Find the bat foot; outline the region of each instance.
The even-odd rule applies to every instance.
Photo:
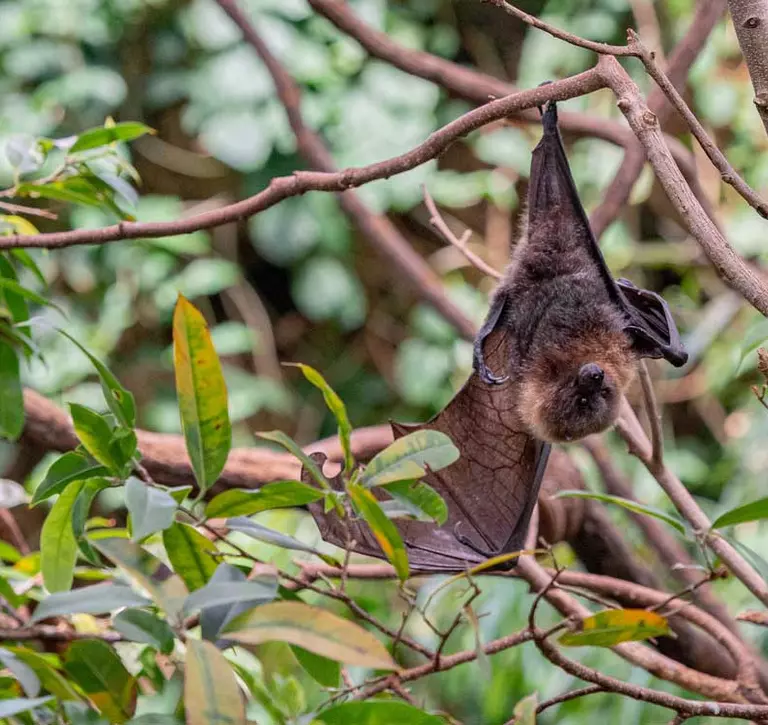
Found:
[[[501,553],[501,551],[493,552],[490,551],[477,546],[470,538],[460,533],[461,521],[454,526],[454,536],[458,542],[477,553],[484,558],[491,558]]]
[[[505,382],[509,379],[509,375],[496,375],[488,368],[480,357],[475,357],[474,362],[474,368],[477,372],[481,380],[487,384],[492,385],[499,385]]]

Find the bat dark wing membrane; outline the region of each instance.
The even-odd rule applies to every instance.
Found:
[[[529,194],[529,228],[534,229],[552,213],[553,206],[567,207],[571,213],[571,226],[575,221],[579,228],[577,238],[586,240],[589,252],[610,297],[623,310],[628,322],[626,331],[632,339],[634,348],[641,357],[663,358],[675,366],[683,366],[689,357],[683,348],[678,331],[667,304],[658,294],[637,287],[627,280],[614,280],[605,262],[577,192],[567,159],[558,127],[556,103],[549,102],[542,116],[544,134],[534,153]]]
[[[483,561],[488,555],[523,549],[530,520],[538,495],[549,447],[521,430],[515,410],[515,387],[513,382],[488,387],[474,373],[449,404],[433,419],[425,424],[409,426],[392,423],[396,439],[423,427],[447,434],[460,450],[460,459],[443,470],[428,473],[424,478],[446,501],[449,514],[447,523],[440,527],[430,523],[400,519],[394,520],[406,546],[413,571],[430,572],[461,571]],[[310,504],[310,509],[325,540],[342,547],[347,539],[344,525],[333,512],[325,514],[320,503]],[[351,522],[351,535],[358,553],[383,558],[383,554],[366,524],[357,520]],[[492,364],[499,364],[508,350],[509,337],[495,332],[486,345],[486,352]]]

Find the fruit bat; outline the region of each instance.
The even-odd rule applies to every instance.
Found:
[[[527,203],[527,232],[516,247],[511,262],[493,295],[488,315],[474,343],[473,374],[451,402],[427,424],[411,426],[392,422],[395,439],[422,427],[446,433],[460,450],[460,459],[441,471],[429,471],[424,479],[445,498],[449,513],[447,523],[440,527],[423,521],[396,520],[414,571],[460,571],[493,555],[522,550],[552,443],[577,440],[610,427],[617,419],[621,398],[634,376],[638,358],[664,358],[677,367],[685,364],[687,356],[666,302],[654,292],[640,289],[625,279],[614,280],[605,263],[576,190],[558,128],[556,103],[549,101],[542,115],[543,137],[533,152]],[[364,521],[352,520],[348,528],[331,513],[324,514],[319,503],[310,507],[324,539],[343,547],[349,530],[357,552],[382,558],[378,544]]]

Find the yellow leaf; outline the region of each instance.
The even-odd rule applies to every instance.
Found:
[[[245,725],[246,721],[243,697],[240,692],[231,665],[216,647],[210,641],[188,640],[185,673],[184,700],[187,725]]]
[[[638,641],[669,634],[668,620],[655,612],[639,609],[612,609],[599,612],[584,619],[579,623],[576,631],[566,632],[558,640],[564,646],[595,646],[610,647],[626,641]]]
[[[180,295],[175,308],[173,322],[173,343],[176,384],[182,426],[188,452],[199,488],[204,492],[215,482],[225,465],[231,444],[231,428],[227,406],[227,392],[220,363],[203,316],[190,302]]]

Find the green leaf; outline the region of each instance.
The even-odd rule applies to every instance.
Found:
[[[295,645],[290,645],[294,655],[301,666],[314,680],[324,687],[331,688],[335,688],[339,686],[341,671],[340,664],[336,661],[314,653],[299,646]]]
[[[744,523],[761,520],[768,518],[768,497],[766,497],[735,508],[728,511],[719,516],[712,524],[711,529],[717,529]]]
[[[0,289],[9,291],[25,299],[41,306],[51,307],[64,316],[66,316],[63,310],[56,304],[37,293],[23,286],[14,280],[4,277],[0,277]]]
[[[247,582],[245,575],[240,569],[222,562],[206,586],[189,596],[185,604],[185,613],[201,609],[200,617],[201,633],[204,639],[215,642],[222,627],[236,616],[264,602],[274,600],[278,589],[276,577],[262,576]]]
[[[303,468],[307,470],[321,487],[326,490],[331,490],[330,484],[318,465],[288,436],[281,431],[272,431],[268,432],[260,432],[256,434],[259,438],[277,443],[290,452],[302,463]]]
[[[414,481],[399,481],[383,485],[383,488],[397,501],[403,505],[418,517],[424,514],[430,519],[434,520],[439,526],[446,522],[448,514],[447,505],[441,496],[430,486],[424,482]]]
[[[65,669],[76,683],[80,686],[99,712],[109,719],[111,723],[123,723],[131,717],[135,708],[136,682],[127,670],[114,649],[108,644],[100,640],[78,640],[68,646],[65,664]]]
[[[31,256],[25,249],[20,248],[10,249],[11,255],[23,266],[34,274],[43,287],[47,287],[47,281],[39,267]],[[35,234],[39,233],[36,227],[24,219],[24,224],[17,221],[11,222],[19,225],[16,229],[17,233],[22,234]],[[22,219],[19,217],[5,217],[4,220],[12,219],[15,220]]]
[[[107,475],[109,471],[106,467],[98,465],[81,453],[74,451],[70,451],[60,456],[49,468],[44,479],[34,491],[31,504],[33,506],[55,494],[59,493],[69,484],[75,481]]]
[[[107,613],[123,607],[151,605],[151,601],[136,593],[129,586],[108,582],[64,592],[52,594],[42,600],[37,607],[30,621],[33,623],[50,617],[84,613],[95,614]]]
[[[210,518],[218,518],[238,516],[247,516],[264,511],[279,508],[302,506],[323,498],[323,492],[305,483],[298,481],[287,480],[269,483],[257,490],[241,489],[232,489],[225,491],[213,498],[206,508],[206,516]]]
[[[185,524],[175,523],[164,531],[163,540],[166,551],[174,570],[183,580],[191,592],[204,586],[215,572],[218,564],[215,556],[218,552],[215,544],[192,527]]]
[[[199,488],[203,493],[215,482],[225,465],[231,445],[231,428],[227,407],[227,392],[219,359],[213,346],[207,326],[201,313],[180,294],[175,308],[173,321],[174,363],[181,421],[188,452]]]
[[[72,524],[73,509],[84,483],[80,481],[71,485],[62,492],[45,519],[41,532],[41,569],[45,586],[51,593],[70,590],[73,578],[73,571],[77,556],[77,546]]]
[[[41,683],[34,670],[22,660],[21,660],[10,650],[0,646],[0,664],[11,672],[18,681],[27,696],[33,698],[39,694],[41,687]]]
[[[104,146],[119,141],[127,142],[148,134],[154,134],[155,130],[139,122],[122,122],[109,127],[98,127],[87,130],[79,135],[76,141],[69,149],[69,153],[72,154]]]
[[[214,645],[206,641],[188,640],[185,673],[184,700],[187,725],[245,725],[246,721],[243,698],[239,690],[232,667]]]
[[[132,539],[138,541],[153,533],[166,529],[173,523],[178,506],[176,502],[167,492],[147,485],[135,477],[130,477],[126,483],[125,488],[125,496],[127,508],[131,515]]]
[[[11,698],[0,701],[0,718],[7,718],[15,715],[41,706],[51,701],[54,698],[50,697],[41,697],[32,699],[22,698]]]
[[[37,198],[43,198],[88,206],[94,206],[99,207],[104,205],[104,200],[100,192],[91,185],[84,179],[80,179],[81,183],[73,184],[71,180],[54,182],[43,184],[30,183],[20,184],[17,188],[18,195],[22,197]]]
[[[672,526],[682,534],[687,536],[687,531],[685,523],[680,519],[655,508],[627,499],[621,497],[603,494],[575,490],[571,491],[562,491],[556,494],[553,498],[579,498],[595,500],[618,505],[634,513],[647,515],[659,519]]]
[[[91,541],[94,547],[123,570],[141,587],[150,593],[154,601],[165,610],[169,617],[175,617],[180,613],[183,602],[188,593],[186,587],[179,576],[167,577],[167,567],[137,544],[127,539],[113,536],[108,538],[98,539],[92,536]]]
[[[170,654],[174,648],[174,634],[168,623],[151,613],[140,609],[125,609],[113,619],[113,628],[130,641],[148,644],[164,654]]]
[[[22,385],[20,375],[19,360],[15,350],[4,341],[0,341],[0,438],[4,438],[14,441],[20,436],[24,426],[25,417]]]
[[[75,503],[72,514],[72,528],[80,552],[89,562],[98,567],[102,568],[102,561],[90,543],[85,537],[86,527],[92,503],[99,493],[110,486],[109,480],[105,478],[89,478],[84,481],[83,487]]]
[[[33,670],[39,679],[44,690],[50,693],[58,699],[64,701],[80,699],[78,694],[68,680],[61,675],[49,660],[50,655],[46,655],[35,652],[27,647],[19,646],[9,646],[5,647]]]
[[[352,427],[344,403],[319,372],[310,366],[301,363],[289,364],[291,366],[298,367],[308,381],[322,392],[326,405],[336,419],[338,427],[339,439],[344,456],[344,470],[347,474],[351,473],[354,467],[354,460],[351,447],[351,437]]]
[[[371,701],[369,702],[348,702],[324,710],[313,722],[328,725],[445,725],[446,721],[442,718],[425,712],[409,704],[393,701]]]
[[[395,569],[399,578],[403,581],[409,577],[409,565],[406,551],[401,537],[397,529],[390,519],[385,515],[371,491],[358,484],[349,484],[347,488],[350,497],[358,512],[368,524],[382,551]]]
[[[426,474],[427,470],[438,470],[451,464],[459,458],[459,452],[447,435],[436,431],[426,429],[413,432],[395,441],[373,458],[366,467],[361,478],[361,484],[368,488],[402,480],[417,479]]]
[[[644,640],[668,634],[670,630],[667,619],[657,613],[639,609],[610,609],[582,619],[576,631],[566,632],[559,639],[560,644],[567,646],[590,646],[610,647],[623,642]]]
[[[122,471],[125,461],[120,459],[112,445],[113,439],[113,431],[105,418],[95,411],[80,404],[70,403],[69,406],[75,432],[78,438],[90,455],[117,475]]]
[[[237,517],[226,520],[226,526],[233,531],[238,531],[260,541],[284,548],[318,554],[321,554],[317,549],[290,536],[258,524],[245,517]]]
[[[235,618],[223,628],[222,633],[228,638],[244,644],[258,644],[269,641],[282,641],[301,646],[315,653],[347,664],[393,671],[397,666],[381,642],[361,627],[326,610],[295,601],[280,601],[262,605]]]
[[[536,725],[536,712],[538,705],[538,696],[536,692],[524,698],[517,703],[513,711],[515,725]]]
[[[104,397],[110,409],[120,424],[125,427],[134,428],[136,413],[134,396],[123,387],[107,367],[67,332],[59,328],[59,332],[65,336],[85,354],[98,372]]]

